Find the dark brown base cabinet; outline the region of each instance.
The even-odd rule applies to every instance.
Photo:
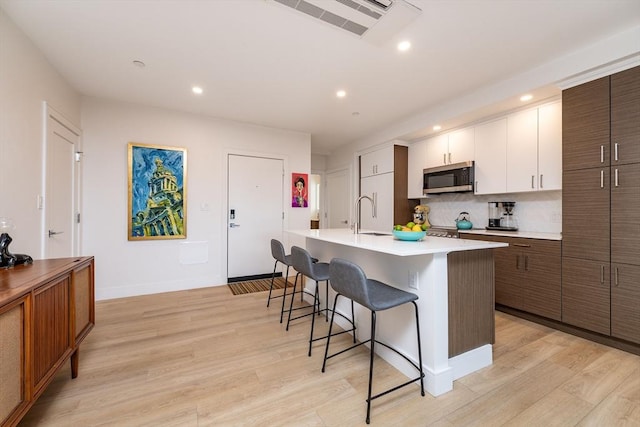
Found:
[[[610,319],[611,315],[610,304],[610,273],[609,264],[587,260],[564,257],[562,261],[563,278],[562,285],[562,321],[569,324],[606,335],[610,335]]]
[[[561,320],[561,241],[480,235],[465,233],[460,233],[460,238],[493,241],[508,243],[509,247],[494,249],[495,269],[495,303],[554,320]]]
[[[23,265],[8,269],[0,270],[0,423],[2,427],[16,425],[42,393],[64,363],[70,359],[72,378],[78,375],[78,347],[95,324],[94,271],[94,257],[35,260],[32,265]]]
[[[640,266],[636,265],[613,263],[611,267],[611,336],[618,338],[640,344]]]

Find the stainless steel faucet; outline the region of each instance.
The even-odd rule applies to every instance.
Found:
[[[361,210],[361,199],[367,199],[371,202],[372,208],[372,217],[375,218],[377,217],[377,213],[376,204],[373,198],[366,195],[363,195],[358,198],[355,203],[355,208],[356,216],[353,228],[355,234],[359,234],[359,222]]]

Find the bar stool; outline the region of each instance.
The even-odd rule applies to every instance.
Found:
[[[371,336],[367,341],[361,342],[333,354],[329,355],[329,348],[332,328],[335,313],[332,313],[328,338],[326,344],[322,372],[325,372],[327,360],[342,353],[370,342],[370,358],[366,422],[370,424],[371,401],[377,398],[420,380],[421,395],[424,396],[424,371],[423,373],[418,310],[416,302],[418,296],[412,293],[404,291],[372,279],[368,279],[363,271],[358,265],[343,259],[333,258],[330,263],[329,274],[332,288],[337,292],[333,303],[334,311],[339,295],[350,299],[367,308],[371,311]],[[409,302],[413,304],[415,310],[418,350],[418,365],[406,356],[390,346],[375,339],[376,323],[376,312],[396,307]],[[372,389],[374,350],[374,344],[379,344],[395,352],[406,360],[419,371],[420,375],[404,383],[372,396]]]
[[[302,248],[296,246],[292,246],[291,251],[293,266],[302,276],[306,276],[315,281],[314,301],[312,307],[312,312],[292,318],[291,315],[294,310],[292,297],[290,305],[286,330],[288,330],[291,320],[294,320],[311,315],[312,319],[310,335],[308,356],[311,356],[313,342],[327,338],[327,336],[319,337],[314,338],[315,314],[319,314],[324,311],[326,315],[326,321],[328,321],[329,307],[328,308],[329,267],[328,263],[314,262],[309,252]],[[352,329],[342,331],[335,334],[336,335],[344,333],[353,332],[354,338],[354,343],[356,342],[355,335],[354,311],[353,300],[351,306],[351,319],[338,312],[337,314],[345,318],[353,325]],[[319,284],[318,283],[324,281],[326,286],[325,291],[325,297],[326,305],[324,309],[320,309]],[[298,276],[297,275],[294,284],[294,294],[296,289]],[[301,286],[305,286],[304,285],[301,279]]]
[[[288,277],[289,269],[293,264],[291,255],[286,255],[283,244],[278,239],[271,239],[271,251],[272,255],[275,260],[269,292],[268,296],[267,307],[269,307],[271,299],[282,298],[282,302],[280,318],[280,322],[282,324],[286,297],[291,294],[287,294]],[[272,294],[276,272],[278,262],[279,262],[286,266],[285,281],[285,287],[282,295],[271,296]],[[317,259],[313,258],[313,262],[317,262]],[[299,274],[298,272],[296,275],[296,281]],[[295,295],[295,287],[293,292]],[[302,294],[301,299],[302,301]]]

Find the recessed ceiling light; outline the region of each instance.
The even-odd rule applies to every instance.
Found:
[[[534,97],[530,94],[525,94],[520,97],[520,100],[523,102],[529,101]]]
[[[138,60],[134,60],[133,63],[133,65],[139,68],[143,68],[147,65],[142,61]]]
[[[441,130],[441,126],[439,125],[434,125],[433,128],[434,131],[438,131]]]
[[[398,42],[397,49],[400,51],[404,51],[402,52],[409,50],[411,46],[411,44],[410,42],[405,40],[399,43]]]
[[[352,111],[352,116],[359,116],[360,114],[359,112],[355,111],[353,113]]]
[[[346,95],[346,91],[344,90],[339,90],[336,92],[336,96],[339,98],[344,98]]]
[[[193,86],[192,88],[192,92],[195,94],[199,95],[203,93],[203,89],[201,87],[197,86]]]

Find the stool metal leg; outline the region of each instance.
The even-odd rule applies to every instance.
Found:
[[[325,289],[325,321],[328,322],[329,320],[329,280],[325,281],[326,288]]]
[[[295,295],[297,288],[297,282],[299,275],[301,278],[301,288],[300,293],[306,293],[312,295],[304,289],[304,283],[303,281],[304,275],[298,272],[295,277],[294,284],[293,292],[288,295],[292,295],[290,302],[288,313],[288,317],[286,329],[288,331],[291,320],[299,319],[303,317],[310,316],[315,316],[320,309],[320,304],[319,297],[314,296],[314,300],[313,311],[309,313],[294,317],[292,317],[292,313],[297,310],[303,310],[309,308],[303,306],[295,308],[293,306]]]
[[[325,372],[326,364],[328,357],[328,352],[331,338],[332,334],[332,327],[334,322],[335,314],[335,310],[337,303],[338,298],[340,295],[338,292],[335,297],[331,316],[331,320],[328,333],[323,362],[322,369],[323,374]],[[352,320],[353,318],[353,300],[352,302]],[[354,338],[355,336],[355,329],[354,331]],[[354,340],[355,343],[355,337]]]
[[[424,385],[424,375],[422,361],[421,343],[420,332],[420,324],[419,320],[418,307],[416,302],[412,301],[415,310],[416,320],[417,339],[418,349],[418,364],[419,368],[420,376],[421,396],[425,396]]]
[[[310,316],[312,317],[312,321],[310,334],[309,345],[308,355],[310,358],[312,351],[313,335],[314,331],[315,319],[315,314],[316,304],[318,304],[318,312],[320,312],[319,299],[319,284],[317,280],[316,283],[314,297],[314,304],[313,302],[314,315]]]
[[[271,283],[268,298],[267,307],[269,307],[270,302],[273,288],[276,271],[276,270],[278,262],[277,259],[274,264],[274,269],[272,275]]]
[[[300,276],[300,273],[297,273],[294,280],[293,293],[290,303],[290,305],[288,315],[288,319],[286,327],[286,331],[288,331],[291,318],[291,314],[293,310],[293,301],[294,299],[297,286],[298,277]]]
[[[353,329],[353,339],[354,345],[356,342],[356,330],[355,325],[354,306],[354,302],[355,301],[351,300],[351,310],[352,314],[351,318],[351,322],[354,328]],[[335,301],[334,303],[334,310],[335,308]]]
[[[370,425],[370,417],[372,386],[373,371],[374,355],[375,335],[376,323],[376,312],[372,310],[371,313],[371,335],[370,344],[371,342],[370,351],[370,361],[369,378],[368,389],[367,406],[366,423]]]
[[[280,319],[280,323],[284,322],[283,321],[283,316],[285,304],[285,302],[287,294],[288,276],[289,267],[287,264],[287,267],[285,275],[285,285],[284,290],[282,296],[282,302]],[[295,287],[294,289],[294,294],[295,292]]]

